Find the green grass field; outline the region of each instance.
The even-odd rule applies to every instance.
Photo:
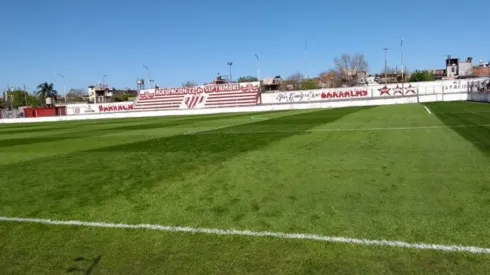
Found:
[[[428,113],[423,105],[407,105],[263,113],[67,122],[20,125],[0,125],[0,216],[133,224],[154,224],[172,226],[314,234],[364,239],[490,248],[490,104],[458,103],[426,103],[432,114]],[[178,233],[143,230],[62,226],[0,221],[0,268],[2,274],[391,274],[490,274],[490,255],[378,246],[370,246],[277,238]]]

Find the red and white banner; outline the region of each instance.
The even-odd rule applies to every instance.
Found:
[[[304,91],[294,91],[270,93],[266,93],[262,94],[262,102],[265,104],[285,103],[335,101],[365,99],[411,97],[419,95],[456,94],[472,93],[485,91],[490,79],[486,78],[479,79],[463,80],[452,80],[412,83],[363,86],[347,88],[323,89]]]
[[[134,110],[134,103],[132,102],[125,102],[127,103],[123,103],[103,104],[99,104],[98,107],[99,112],[103,113],[108,112],[123,112],[130,111]]]
[[[316,101],[335,100],[347,99],[362,98],[367,98],[370,96],[369,92],[367,88],[344,88],[342,89],[326,89],[306,91],[296,91],[277,93],[269,94],[265,93],[262,96],[264,103],[283,103],[306,102]]]
[[[134,110],[134,102],[118,102],[116,103],[112,103],[90,104],[70,104],[66,106],[67,111],[67,115],[79,115],[97,113],[125,112],[132,111]]]

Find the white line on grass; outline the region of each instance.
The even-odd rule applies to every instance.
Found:
[[[183,133],[183,135],[190,135],[201,134],[203,133],[231,127],[244,125],[249,124],[253,124],[253,123],[249,121],[245,121],[245,122],[228,125],[212,128],[208,128],[194,131],[188,132]],[[261,118],[262,115],[260,115],[252,116],[251,119],[259,119],[263,121],[265,121],[271,119],[275,119],[296,114],[297,113],[293,114],[287,113],[286,114],[278,116],[268,117]],[[214,132],[212,133],[217,134],[222,133],[220,132]],[[312,111],[307,111],[303,113],[311,112]],[[227,132],[222,132],[225,133]]]
[[[266,120],[270,118],[265,117],[260,116],[262,115],[256,115],[258,116],[251,116],[251,119],[256,120]]]
[[[213,131],[218,130],[224,128],[235,126],[242,125],[240,124],[234,124],[232,125],[226,125],[218,127],[205,129],[203,130],[199,130],[183,133],[183,135],[193,135],[204,132],[209,131]]]
[[[225,125],[213,128],[210,128],[199,130],[183,133],[183,135],[192,135],[199,134],[204,132],[213,131],[225,128],[248,124],[252,123],[249,121],[245,121],[247,122],[233,124],[229,125]],[[262,120],[267,120],[270,118],[266,118]],[[253,115],[251,118],[254,119]],[[218,133],[220,132],[216,132],[214,133]]]
[[[426,106],[424,106],[424,107],[429,114],[432,115],[432,113],[428,107]]]
[[[424,126],[402,127],[386,127],[364,128],[342,128],[320,129],[294,130],[261,130],[239,131],[213,131],[224,127],[194,132],[192,134],[206,135],[223,134],[245,134],[268,133],[290,133],[313,132],[352,132],[375,131],[385,131],[408,130],[438,129],[453,128],[460,128],[483,127],[489,127],[490,124],[469,124],[467,125],[444,125]]]
[[[268,237],[284,239],[292,239],[309,240],[333,243],[343,243],[356,245],[375,246],[406,248],[422,250],[433,250],[451,252],[465,252],[477,254],[490,254],[490,248],[484,248],[471,246],[451,245],[430,244],[420,243],[411,243],[399,241],[359,239],[340,237],[325,236],[313,234],[288,233],[261,231],[237,230],[231,229],[229,230],[217,229],[169,226],[145,224],[135,224],[137,225],[114,223],[74,221],[62,221],[45,219],[6,217],[0,217],[0,222],[34,223],[38,224],[67,226],[90,227],[108,228],[131,229],[136,229],[169,232],[176,232],[196,234],[225,235],[256,237]]]

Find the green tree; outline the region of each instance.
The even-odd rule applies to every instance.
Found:
[[[3,107],[13,108],[17,108],[25,106],[30,106],[35,107],[39,106],[37,97],[31,95],[26,91],[19,89],[16,90],[8,91],[4,93],[6,97],[3,103]]]
[[[343,83],[352,86],[357,85],[359,73],[367,72],[369,67],[368,63],[365,58],[363,54],[358,53],[353,55],[344,54],[334,59],[335,69],[336,67],[336,73],[337,77],[341,79]]]
[[[129,101],[129,99],[130,95],[127,93],[119,93],[114,96],[114,101],[117,102],[124,102]]]
[[[299,83],[305,78],[304,75],[298,72],[299,73],[295,73],[286,78],[286,80],[290,82]]]
[[[319,87],[318,82],[313,79],[309,79],[302,81],[300,85],[300,89],[303,90],[307,90],[318,89]]]
[[[35,96],[31,95],[28,95],[27,100],[27,106],[35,108],[41,106],[42,104],[40,102],[39,98]]]
[[[70,89],[66,96],[68,101],[73,102],[84,102],[86,101],[84,97],[85,95],[86,97],[87,93],[84,89],[77,89],[71,88],[73,89]]]
[[[237,82],[239,83],[252,82],[257,82],[258,80],[258,78],[253,76],[243,76],[239,78],[238,78]]]
[[[28,98],[29,96],[27,92],[22,90],[13,90],[15,91],[11,91],[8,93],[11,101],[11,106],[14,108],[18,108],[24,106],[26,106],[28,103]]]
[[[430,81],[434,81],[435,79],[434,74],[428,71],[424,70],[417,70],[413,72],[410,77],[409,82],[415,82]]]
[[[49,98],[55,99],[53,100],[56,101],[58,95],[56,90],[54,90],[54,86],[53,83],[49,83],[45,82],[38,85],[38,89],[37,93],[40,98],[44,101],[44,99]]]

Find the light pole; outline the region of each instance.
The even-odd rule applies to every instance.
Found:
[[[142,64],[140,65],[147,70],[149,85],[150,90],[152,87],[152,83],[151,85],[152,79],[151,81],[150,71],[148,67],[146,65]]]
[[[229,80],[231,84],[232,81],[232,68],[233,62],[229,62],[227,63],[229,67]]]
[[[65,105],[67,104],[66,93],[66,82],[65,78],[62,74],[58,73],[54,73],[55,76],[59,76],[63,78],[64,85],[63,88],[63,98],[64,96]]]
[[[108,75],[103,75],[102,81],[102,85],[105,89],[105,79],[107,76]]]
[[[387,83],[387,54],[388,48],[384,48],[383,51],[384,49],[385,63],[385,86]]]
[[[259,83],[259,85],[261,80],[260,77],[260,59],[257,53],[254,53],[255,58],[256,56],[257,62],[257,76]]]

